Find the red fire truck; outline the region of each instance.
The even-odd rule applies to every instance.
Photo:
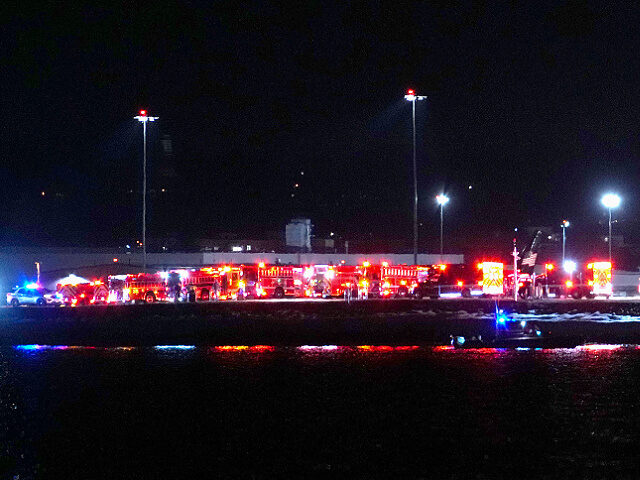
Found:
[[[139,302],[150,303],[154,303],[157,301],[167,301],[169,298],[169,291],[166,280],[161,274],[154,274],[138,273],[140,274],[121,275],[109,276],[109,301],[115,303]]]
[[[243,277],[245,269],[249,270],[253,267],[234,266],[226,265],[216,265],[195,269],[184,269],[171,271],[179,274],[182,281],[182,299],[186,301],[208,301],[214,299],[224,300],[231,299],[243,299],[246,295],[246,282]]]
[[[342,296],[349,288],[357,296],[360,283],[363,279],[361,267],[341,265],[336,266],[330,265],[316,265],[303,268],[303,279],[306,284],[304,290],[306,296],[329,298],[335,296]]]
[[[372,265],[368,262],[364,262],[361,268],[362,274],[367,284],[369,295],[373,297],[381,297],[386,298],[394,296],[397,297],[412,295],[418,284],[418,275],[421,267],[416,266],[396,265],[389,265],[386,261],[379,265]]]
[[[97,280],[92,282],[57,284],[57,294],[64,304],[70,306],[82,305],[105,304],[108,302],[109,292],[106,286],[101,281]]]
[[[267,265],[260,263],[256,269],[244,267],[244,274],[246,285],[246,293],[256,297],[281,298],[288,296],[302,297],[305,293],[304,284],[303,267],[291,266]]]
[[[187,302],[208,301],[214,298],[217,293],[219,295],[221,283],[221,278],[220,271],[212,266],[199,269],[186,269],[172,270],[172,273],[177,274],[181,280],[178,300],[189,301]]]

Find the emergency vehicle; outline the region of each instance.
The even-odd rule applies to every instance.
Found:
[[[467,298],[482,295],[482,276],[473,267],[469,267],[465,265],[444,265],[440,265],[422,266],[418,266],[418,286],[414,291],[414,297],[419,298],[462,297]]]
[[[261,262],[256,269],[245,268],[244,273],[247,294],[251,296],[273,298],[281,298],[288,296],[302,297],[305,293],[304,283],[304,268],[295,266],[266,265]]]
[[[362,277],[367,282],[368,296],[385,298],[392,297],[400,297],[413,295],[418,283],[419,272],[423,272],[423,267],[417,266],[395,265],[389,265],[386,261],[379,265],[371,265],[370,262],[364,262],[361,267]]]
[[[169,291],[166,280],[161,274],[156,274],[138,273],[140,274],[118,275],[108,277],[109,287],[109,302],[114,303],[142,302],[147,303],[154,303],[157,301],[167,301],[169,298]]]
[[[222,300],[233,299],[241,299],[245,298],[246,288],[246,283],[243,277],[243,272],[244,266],[216,265],[190,270],[175,270],[175,272],[180,274],[182,281],[182,292],[184,300],[189,301],[208,301],[215,298]]]
[[[102,281],[97,280],[92,282],[80,283],[62,283],[57,285],[57,296],[61,299],[63,304],[70,306],[83,305],[104,304],[108,303],[109,295],[109,291]]]
[[[222,282],[220,272],[217,268],[211,267],[205,267],[200,269],[188,269],[172,270],[171,273],[178,275],[181,281],[180,286],[174,286],[174,291],[177,291],[178,298],[174,296],[174,300],[191,302],[202,301],[209,301],[219,294]]]

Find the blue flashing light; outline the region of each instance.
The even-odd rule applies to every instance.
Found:
[[[523,327],[523,329],[526,325],[526,321],[522,320],[520,323],[521,327]]]
[[[540,330],[536,330],[536,334],[537,336],[541,336],[542,332]]]
[[[28,289],[36,289],[40,288],[40,285],[38,283],[34,282],[30,283],[29,283],[24,286]]]
[[[466,340],[464,336],[457,336],[456,338],[456,342],[460,345],[462,345],[464,344]]]
[[[27,351],[44,349],[47,347],[44,345],[33,344],[30,344],[26,345],[18,345],[14,347],[15,349],[20,350],[29,350]]]

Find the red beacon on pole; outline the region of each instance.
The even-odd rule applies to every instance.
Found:
[[[140,115],[142,116],[146,116],[147,112],[146,110],[140,110]]]

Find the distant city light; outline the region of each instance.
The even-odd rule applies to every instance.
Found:
[[[602,197],[601,201],[604,206],[609,209],[613,209],[618,207],[619,206],[621,202],[621,198],[617,194],[613,194],[609,193],[611,194],[606,194]]]
[[[570,222],[567,220],[563,220],[561,227],[565,228],[570,226]]]

